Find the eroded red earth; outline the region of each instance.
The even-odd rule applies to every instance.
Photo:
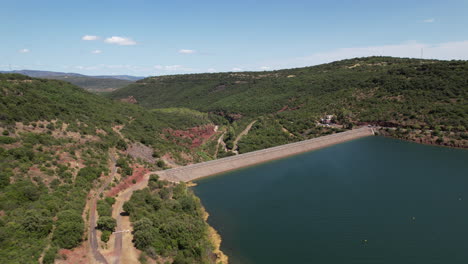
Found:
[[[124,190],[133,185],[143,180],[145,174],[149,172],[149,170],[145,168],[141,167],[134,166],[133,169],[133,174],[122,181],[116,186],[114,187],[106,193],[106,196],[111,197],[116,197],[119,192]]]
[[[190,128],[187,130],[181,130],[165,129],[164,132],[170,141],[171,139],[175,143],[192,148],[198,147],[208,140],[212,136],[216,133],[214,125],[206,125]]]

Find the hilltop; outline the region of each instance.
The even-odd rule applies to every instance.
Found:
[[[113,91],[120,88],[124,87],[138,80],[143,79],[143,77],[132,76],[126,75],[111,75],[93,76],[89,76],[81,74],[73,73],[58,72],[48,71],[26,70],[16,70],[14,71],[0,71],[0,73],[13,73],[25,75],[31,77],[60,80],[68,82],[88,90],[95,92],[106,92]]]
[[[140,106],[112,101],[84,90],[67,82],[34,78],[17,74],[0,74],[0,263],[92,263],[94,258],[86,249],[93,246],[90,241],[98,241],[98,251],[114,247],[106,244],[113,235],[112,233],[121,222],[111,216],[122,212],[112,208],[120,191],[143,181],[146,172],[165,169],[169,164],[182,164],[209,159],[204,150],[215,133],[215,125],[208,115],[194,110],[173,108],[150,111]],[[152,182],[157,184],[145,198],[155,206],[159,203],[170,212],[170,217],[179,220],[171,224],[174,230],[168,230],[165,234],[173,239],[183,240],[184,247],[173,246],[170,251],[157,252],[167,260],[182,258],[192,262],[213,263],[209,232],[199,200],[185,187],[152,178]],[[189,134],[185,139],[173,135],[195,130],[205,132]],[[196,222],[197,231],[191,230],[187,227]],[[136,201],[134,214],[141,212]],[[150,219],[156,219],[158,212],[150,212],[156,215]],[[160,197],[158,190],[167,194]],[[181,207],[188,204],[189,208]],[[173,195],[176,189],[179,193]]]
[[[163,76],[146,78],[112,93],[110,97],[116,99],[132,97],[139,104],[148,108],[185,107],[226,117],[234,124],[244,120],[243,127],[248,120],[262,120],[254,125],[253,130],[244,140],[244,150],[252,150],[306,138],[308,134],[317,135],[317,122],[326,115],[332,115],[335,123],[348,128],[355,125],[370,124],[382,126],[390,129],[382,132],[398,137],[420,142],[458,146],[467,146],[466,126],[468,128],[468,62],[410,59],[386,57],[369,57],[345,60],[311,67],[261,72],[236,72]]]

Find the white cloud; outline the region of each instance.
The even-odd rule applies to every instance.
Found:
[[[196,50],[186,49],[180,49],[178,52],[178,53],[183,54],[192,54],[196,53]]]
[[[111,36],[113,37],[106,38],[105,41],[106,43],[119,45],[124,46],[135,45],[138,43],[136,42],[130,38],[117,36]]]
[[[230,70],[232,71],[243,71],[243,69],[241,68],[235,67]]]
[[[164,68],[163,69],[167,71],[177,71],[183,68],[183,66],[181,65],[170,65],[168,66],[164,66]]]
[[[272,68],[268,66],[267,66],[262,66],[258,68],[261,70],[268,70]]]
[[[169,66],[165,66],[162,68],[166,71],[173,72],[188,72],[193,70],[193,69],[185,67],[181,65],[167,65]]]
[[[98,36],[90,35],[84,35],[82,38],[82,40],[91,41],[98,40],[99,38]]]
[[[25,48],[23,49],[18,50],[19,53],[29,53],[30,51],[31,50]]]
[[[102,52],[102,50],[97,50],[99,49],[91,51],[92,54],[101,54]]]
[[[421,22],[427,23],[431,23],[435,22],[435,19],[433,18],[428,18],[430,19],[426,19]]]
[[[190,72],[194,70],[194,69],[180,65],[165,65],[167,66],[159,65],[154,65],[153,68],[154,69],[161,72],[172,72],[170,73],[177,72]]]
[[[214,68],[209,68],[208,67],[207,72],[216,72],[216,69]]]

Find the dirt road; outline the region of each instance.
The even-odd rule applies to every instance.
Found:
[[[117,170],[115,157],[113,152],[110,153],[111,165],[112,169],[111,174],[108,178],[97,191],[94,195],[90,203],[89,216],[89,226],[88,239],[89,247],[91,251],[94,261],[98,263],[103,263],[107,264],[108,263],[104,256],[103,256],[99,250],[99,241],[97,237],[97,233],[96,228],[97,222],[96,220],[97,212],[96,208],[97,204],[97,200],[103,192],[106,187],[111,183],[114,178],[115,174]]]
[[[117,221],[116,231],[113,235],[115,236],[114,241],[113,264],[126,264],[139,263],[138,258],[139,254],[134,247],[132,241],[132,236],[131,232],[118,232],[121,231],[132,230],[131,224],[128,216],[121,215],[123,211],[123,204],[130,199],[134,191],[142,189],[147,186],[150,174],[147,173],[144,177],[143,180],[133,185],[122,192],[116,197],[116,201],[114,205],[112,215]],[[125,249],[124,251],[121,249]]]
[[[99,248],[99,242],[97,237],[96,226],[96,207],[97,199],[98,198],[94,197],[92,203],[91,201],[89,220],[89,239],[88,239],[91,252],[92,252],[92,257],[94,258],[95,262],[102,263],[108,263],[104,256],[100,253]]]
[[[219,138],[218,138],[215,152],[214,157],[217,158],[219,151],[220,146],[222,147],[225,152],[227,152],[228,151],[226,147],[226,145],[223,139],[225,134],[227,133],[225,132],[223,133],[222,134]]]

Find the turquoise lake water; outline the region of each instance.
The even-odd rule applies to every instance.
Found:
[[[468,263],[468,151],[423,145],[380,137],[367,137],[296,156],[200,180],[194,190],[211,216],[208,221],[219,233],[223,240],[221,248],[229,257],[232,264],[269,263],[317,263],[321,264],[376,263],[389,264],[444,263],[451,264]]]

